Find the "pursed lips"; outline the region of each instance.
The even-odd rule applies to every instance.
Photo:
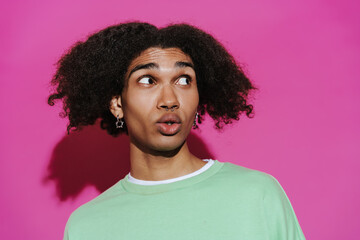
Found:
[[[175,114],[173,114],[169,113],[164,115],[158,120],[156,124],[158,128],[158,130],[162,135],[169,136],[175,135],[177,133],[181,130],[181,121],[179,117]]]
[[[165,123],[169,124],[168,123],[172,124],[175,123],[180,124],[181,122],[180,118],[175,114],[168,113],[170,114],[166,114],[161,117],[157,122],[158,123]]]

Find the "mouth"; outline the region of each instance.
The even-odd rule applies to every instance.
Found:
[[[168,136],[172,136],[176,134],[180,131],[181,127],[181,124],[179,123],[170,123],[163,122],[165,123],[156,123],[158,130],[162,135]]]
[[[181,126],[182,126],[180,118],[175,114],[166,114],[159,119],[156,124],[157,127],[159,132],[163,135],[168,136],[172,136],[176,134],[181,130]]]

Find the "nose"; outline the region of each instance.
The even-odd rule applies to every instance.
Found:
[[[171,109],[173,112],[173,109],[178,109],[180,105],[178,99],[178,98],[172,86],[169,84],[170,85],[163,86],[160,91],[161,91],[158,102],[158,108],[161,109],[166,109],[164,110]]]

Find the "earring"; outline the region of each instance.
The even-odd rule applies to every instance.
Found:
[[[119,118],[119,115],[117,115],[117,120],[115,124],[116,126],[116,128],[123,128],[124,122],[123,120]]]
[[[198,127],[197,126],[197,120],[199,115],[197,111],[195,117],[195,119],[193,125],[194,128]]]

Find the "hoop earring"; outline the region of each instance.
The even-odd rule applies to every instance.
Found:
[[[193,127],[196,128],[197,126],[197,120],[199,116],[198,112],[196,112],[195,119],[194,120]]]
[[[116,126],[116,128],[123,128],[124,122],[123,120],[119,118],[119,115],[117,115],[117,120],[115,124]]]

